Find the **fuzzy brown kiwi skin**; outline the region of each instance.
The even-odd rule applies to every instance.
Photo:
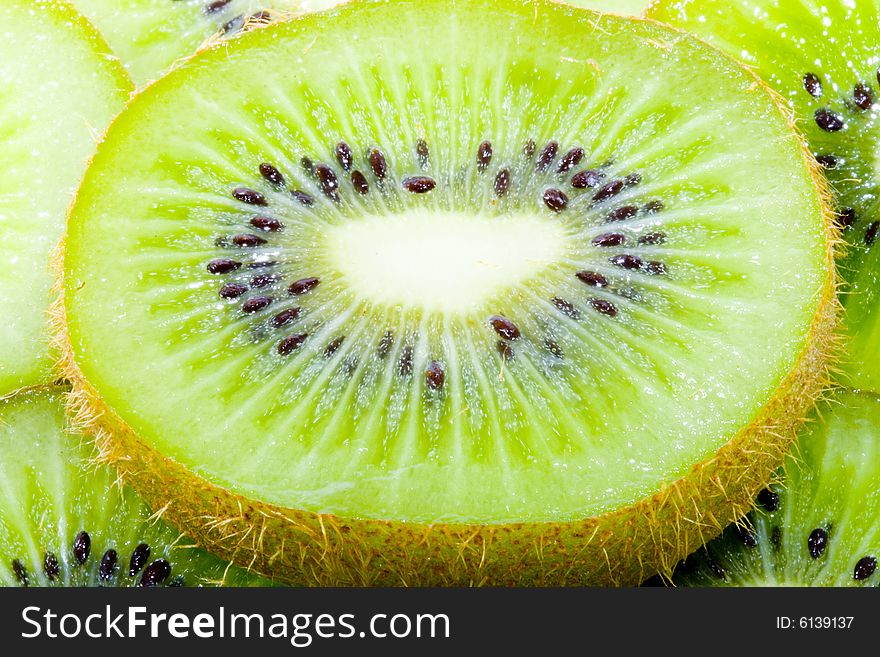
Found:
[[[111,463],[136,490],[165,519],[220,556],[279,582],[293,585],[358,586],[480,586],[635,585],[656,574],[670,576],[675,564],[749,511],[758,492],[768,485],[812,408],[830,385],[830,372],[840,353],[838,279],[835,260],[842,243],[834,219],[827,184],[780,98],[755,76],[755,93],[767,93],[788,118],[821,197],[826,242],[825,259],[826,275],[805,342],[794,366],[756,418],[713,455],[676,481],[664,483],[656,493],[612,512],[575,521],[497,525],[412,523],[350,518],[286,508],[246,498],[211,483],[145,444],[85,379],[75,361],[67,330],[63,288],[63,246],[56,251],[55,267],[59,274],[58,295],[51,311],[59,374],[72,383],[67,405],[75,427],[96,440],[102,462]]]

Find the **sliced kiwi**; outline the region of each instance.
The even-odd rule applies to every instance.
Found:
[[[266,582],[199,549],[164,522],[154,519],[145,504],[130,488],[121,486],[112,468],[90,464],[91,448],[70,428],[65,418],[62,395],[55,391],[35,389],[0,402],[0,586],[114,586],[199,585],[203,584],[252,585]]]
[[[289,14],[323,9],[337,4],[343,0],[73,0],[75,5],[100,30],[138,84],[157,78],[177,60],[190,56],[207,40],[214,36],[233,36],[248,26],[262,24]]]
[[[823,408],[819,418],[799,439],[797,452],[788,458],[780,478],[782,483],[764,490],[757,497],[756,508],[740,526],[731,526],[723,535],[692,556],[678,568],[673,581],[679,585],[700,586],[837,586],[860,585],[877,586],[880,582],[877,566],[880,559],[880,496],[880,397],[873,393],[839,392]]]
[[[791,105],[811,147],[834,190],[837,220],[849,245],[840,267],[843,277],[853,285],[845,288],[842,299],[847,308],[847,324],[853,336],[850,355],[841,365],[846,374],[845,382],[857,388],[880,389],[880,375],[875,364],[880,336],[877,296],[880,280],[877,256],[869,257],[880,237],[880,45],[880,0],[828,0],[820,3],[802,0],[658,0],[648,12],[652,17],[670,22],[695,33],[751,65]],[[873,344],[874,352],[861,352]]]
[[[4,27],[0,58],[0,173],[0,303],[0,397],[18,388],[46,382],[51,371],[46,342],[48,337],[46,313],[49,305],[52,276],[49,269],[49,255],[62,233],[65,213],[101,131],[120,108],[131,88],[123,69],[108,56],[109,49],[92,27],[64,2],[9,0],[0,5],[0,22]]]
[[[634,581],[684,555],[739,514],[776,467],[825,378],[827,348],[835,311],[831,224],[804,147],[757,77],[696,40],[667,28],[544,2],[469,0],[360,2],[258,30],[200,55],[144,91],[114,124],[73,207],[64,269],[70,377],[76,381],[80,415],[90,415],[143,494],[203,542],[295,582],[376,583]]]
[[[637,15],[642,13],[648,6],[650,0],[563,0],[568,3],[575,6],[626,15]]]

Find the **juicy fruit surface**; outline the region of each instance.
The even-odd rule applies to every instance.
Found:
[[[876,365],[868,370],[865,363],[877,363],[859,350],[873,346],[875,356],[879,347],[876,289],[880,288],[880,270],[875,253],[880,232],[880,176],[878,172],[880,149],[880,3],[876,0],[832,0],[819,3],[808,0],[662,0],[650,8],[649,15],[693,32],[747,63],[794,107],[797,118],[834,191],[839,223],[849,247],[841,265],[841,275],[854,286],[841,295],[847,307],[847,325],[853,335],[850,360],[843,363],[848,386],[877,389]]]
[[[788,458],[783,475],[784,484],[759,494],[757,510],[750,514],[748,526],[730,528],[724,535],[690,558],[679,568],[673,581],[678,584],[696,586],[876,586],[880,578],[876,572],[877,561],[880,557],[880,496],[880,399],[874,393],[837,393],[815,424],[800,437],[796,454]]]
[[[649,3],[648,0],[564,0],[569,4],[575,6],[602,11],[626,15],[636,15],[642,13],[647,7]]]
[[[93,152],[98,135],[122,105],[131,86],[121,68],[107,56],[108,49],[89,25],[67,5],[55,2],[28,2],[11,0],[0,5],[0,21],[5,27],[0,51],[0,130],[3,146],[0,156],[0,259],[4,263],[0,283],[0,396],[20,387],[41,383],[49,377],[50,362],[47,352],[47,313],[52,276],[49,270],[49,254],[61,235],[65,214],[88,159]]]
[[[36,390],[0,402],[0,586],[109,586],[196,585],[222,582],[231,585],[255,584],[259,580],[195,547],[168,525],[151,518],[151,513],[131,489],[122,489],[112,469],[89,464],[90,451],[79,436],[68,431],[60,394]]]
[[[243,30],[248,22],[255,23],[266,22],[284,14],[314,11],[337,5],[341,0],[74,0],[74,4],[101,32],[138,84],[156,79],[177,60],[191,55],[212,35],[232,36]]]
[[[148,444],[210,481],[271,504],[358,517],[428,521],[497,522],[574,519],[618,508],[685,474],[749,424],[796,364],[828,273],[822,207],[807,164],[787,122],[750,75],[690,38],[659,27],[544,3],[432,2],[361,3],[257,31],[202,55],[147,90],[115,124],[79,195],[70,226],[65,287],[70,339],[77,366],[107,404]]]

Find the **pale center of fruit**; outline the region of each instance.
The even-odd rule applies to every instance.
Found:
[[[419,209],[396,215],[367,216],[359,220],[329,227],[326,233],[327,254],[332,267],[343,275],[352,290],[375,303],[453,312],[465,312],[503,290],[511,288],[529,279],[559,260],[563,254],[566,235],[561,223],[550,218],[524,214],[496,216]]]

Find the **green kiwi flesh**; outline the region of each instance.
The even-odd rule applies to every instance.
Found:
[[[92,448],[70,428],[65,416],[62,395],[55,391],[35,389],[0,402],[0,586],[188,586],[218,584],[247,586],[266,582],[193,546],[191,542],[161,520],[156,520],[132,489],[120,485],[116,472],[109,467],[91,463]]]
[[[47,315],[53,278],[49,268],[49,255],[62,233],[65,214],[100,133],[128,96],[131,86],[122,68],[109,56],[109,49],[92,27],[64,2],[11,0],[0,5],[0,23],[5,27],[0,53],[0,134],[3,146],[0,156],[0,259],[4,263],[0,280],[0,397],[18,388],[46,382],[52,369],[47,347]]]
[[[851,337],[850,354],[841,364],[845,385],[867,389],[880,389],[880,374],[876,365],[880,351],[880,316],[877,292],[880,287],[880,263],[876,254],[880,233],[880,107],[877,100],[880,93],[880,2],[876,0],[831,0],[819,3],[808,0],[658,0],[648,12],[651,17],[671,23],[696,34],[747,63],[790,104],[834,191],[837,217],[848,245],[840,266],[841,275],[848,283],[840,297],[847,308],[846,323]]]
[[[338,4],[342,0],[72,0],[77,8],[99,29],[126,67],[134,80],[140,85],[157,78],[178,60],[188,57],[213,36],[229,37],[238,33],[247,27],[262,24],[287,14],[319,10]]]
[[[169,464],[149,471],[151,494],[197,519],[203,484],[236,501],[308,513],[420,526],[504,526],[527,522],[550,527],[631,508],[710,461],[724,444],[763,431],[783,389],[799,391],[760,450],[782,449],[824,375],[827,332],[816,324],[833,303],[832,235],[809,161],[793,129],[754,76],[696,40],[666,28],[549,3],[427,0],[358,3],[258,30],[201,54],[144,91],[114,124],[82,187],[71,215],[65,262],[65,308],[73,367],[66,371],[91,391],[91,408],[135,437],[127,452],[163,455]],[[744,480],[738,462],[713,485],[721,518]],[[190,473],[188,483],[167,478],[176,465]]]
[[[819,417],[799,439],[798,448],[787,460],[780,478],[781,483],[765,490],[758,496],[756,508],[740,526],[732,526],[720,537],[692,556],[677,569],[673,582],[685,586],[877,586],[880,581],[876,568],[880,554],[880,497],[876,494],[880,487],[880,399],[874,393],[838,392],[823,407]]]
[[[649,3],[648,0],[564,0],[569,4],[579,7],[624,15],[637,15],[642,13],[647,7]]]

